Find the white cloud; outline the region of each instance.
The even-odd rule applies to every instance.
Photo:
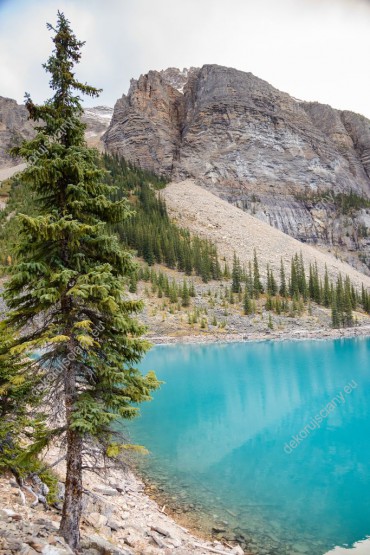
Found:
[[[47,84],[48,80],[40,65],[50,54],[51,42],[45,27],[45,21],[55,22],[57,8],[65,12],[78,36],[87,41],[78,75],[83,80],[105,90],[98,102],[112,105],[119,96],[128,89],[130,78],[135,78],[151,69],[159,69],[171,66],[184,67],[216,63],[252,72],[277,87],[299,98],[324,102],[339,108],[355,110],[370,117],[370,73],[367,69],[367,55],[370,50],[370,2],[366,0],[227,0],[112,0],[11,0],[0,0],[0,95],[9,96],[21,101],[25,90],[30,92],[36,101],[43,101],[49,94]]]

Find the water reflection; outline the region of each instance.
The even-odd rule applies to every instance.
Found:
[[[155,401],[142,407],[142,417],[133,424],[132,433],[154,453],[150,464],[168,473],[169,480],[181,478],[190,488],[195,498],[199,494],[199,484],[203,485],[202,500],[214,510],[218,497],[228,504],[238,516],[238,524],[253,534],[263,535],[263,528],[274,522],[274,537],[284,544],[289,541],[308,546],[313,555],[311,540],[322,542],[315,553],[322,555],[325,550],[320,546],[350,545],[370,533],[370,444],[367,440],[370,420],[369,409],[369,340],[358,339],[323,342],[317,341],[299,342],[157,347],[145,359],[143,369],[154,368],[165,384],[155,396]],[[320,428],[310,430],[305,439],[296,435],[335,398],[339,399],[331,413],[320,422]],[[298,445],[288,453],[284,447],[294,438]],[[358,386],[349,393],[344,393],[344,387],[351,382]]]

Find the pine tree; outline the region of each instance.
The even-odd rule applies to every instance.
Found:
[[[239,293],[241,289],[241,274],[242,272],[240,262],[236,255],[235,251],[234,254],[233,260],[232,275],[232,286],[231,288],[233,293]]]
[[[266,301],[265,307],[266,311],[271,311],[273,308],[273,304],[272,297],[269,295],[268,294]]]
[[[190,298],[189,289],[187,284],[185,280],[184,280],[181,294],[182,300],[182,306],[184,307],[188,307],[190,304]]]
[[[274,326],[273,327],[273,322],[272,317],[270,312],[268,320],[268,328],[272,330]]]
[[[193,298],[196,296],[195,285],[194,287],[194,282],[191,282],[189,289],[189,293],[190,297],[194,297]]]
[[[352,297],[351,284],[350,280],[347,275],[344,283],[344,287],[343,310],[343,322],[346,327],[350,327],[353,325],[352,302]]]
[[[275,278],[273,274],[273,272],[270,268],[269,263],[267,266],[267,286],[266,290],[268,295],[273,296],[277,295],[277,286]]]
[[[245,281],[246,287],[248,291],[249,296],[252,298],[253,294],[253,278],[252,265],[251,261],[249,261],[248,266],[248,271],[246,272]]]
[[[279,293],[282,297],[286,297],[287,295],[287,290],[286,279],[285,270],[283,262],[283,260],[281,257],[280,274],[280,286]]]
[[[251,299],[250,294],[247,287],[246,286],[244,293],[243,306],[245,315],[249,315],[252,314],[253,310],[252,303]]]
[[[370,313],[370,296],[368,292],[365,288],[363,284],[362,283],[361,297],[361,301],[363,308],[365,312]]]
[[[341,275],[340,273],[337,279],[336,292],[336,305],[338,314],[339,326],[337,327],[341,327],[344,325],[345,321],[345,315],[344,317],[345,309],[345,304],[344,293],[343,280]]]
[[[225,262],[224,267],[223,275],[224,279],[228,280],[231,277],[229,268],[227,264],[227,262]]]
[[[299,294],[299,281],[298,276],[297,259],[297,255],[294,255],[296,256],[292,258],[291,262],[291,266],[290,287],[290,295],[292,298],[295,297],[297,298]]]
[[[332,327],[335,328],[339,328],[340,326],[340,320],[338,310],[338,306],[337,297],[335,291],[333,291],[331,295],[331,313]]]
[[[65,494],[60,531],[73,550],[78,549],[80,537],[79,530],[82,506],[82,478],[83,452],[92,444],[101,445],[104,456],[114,456],[120,449],[119,443],[113,441],[111,425],[116,418],[132,418],[137,412],[136,403],[150,399],[150,392],[159,385],[153,373],[143,377],[135,367],[148,347],[141,338],[144,329],[133,316],[141,310],[142,303],[125,299],[125,281],[135,269],[131,255],[121,247],[109,226],[123,220],[128,214],[126,200],[109,200],[115,190],[104,182],[104,172],[97,167],[96,151],[88,148],[84,140],[85,127],[81,122],[82,109],[78,94],[96,97],[100,91],[75,80],[74,67],[80,60],[83,43],[75,37],[65,16],[58,11],[57,27],[47,26],[53,33],[54,50],[44,67],[51,75],[50,83],[54,96],[42,106],[36,106],[26,94],[26,106],[31,120],[43,123],[37,127],[35,137],[13,151],[30,163],[20,178],[37,197],[39,216],[20,216],[18,263],[13,268],[13,276],[6,285],[4,296],[10,310],[6,324],[18,330],[27,330],[18,341],[19,360],[24,360],[24,354],[36,349],[42,350],[42,367],[47,376],[47,391],[54,401],[51,410],[61,403],[64,423],[49,432],[57,437],[64,433],[67,448]],[[27,396],[18,401],[24,407],[28,400]]]
[[[323,303],[325,307],[329,307],[330,305],[331,300],[330,295],[330,286],[328,272],[326,264],[325,266],[324,284],[323,291]]]
[[[169,291],[169,298],[171,303],[177,303],[178,299],[178,290],[176,282],[173,280],[170,286]]]
[[[253,297],[257,299],[262,292],[263,294],[263,288],[260,277],[259,267],[256,249],[254,249],[253,268]]]
[[[14,333],[2,322],[0,326],[0,471],[11,471],[16,478],[18,482],[29,473],[35,470],[37,463],[35,456],[44,446],[48,436],[45,424],[45,418],[40,408],[43,398],[41,392],[36,393],[36,389],[43,377],[42,370],[35,360],[32,364],[27,364],[18,357],[16,348],[17,342]],[[28,447],[32,448],[28,453]]]
[[[299,291],[303,297],[304,301],[306,301],[308,296],[308,291],[305,272],[303,257],[302,252],[300,252],[300,254],[299,258],[297,262],[298,276],[298,283]]]

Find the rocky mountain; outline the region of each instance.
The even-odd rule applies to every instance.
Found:
[[[15,100],[0,96],[0,168],[10,168],[18,164],[21,160],[15,160],[9,153],[9,149],[25,139],[31,138],[34,133],[33,125],[28,119],[28,113],[26,109],[23,105],[19,105]],[[100,139],[109,126],[113,112],[112,108],[104,106],[97,106],[99,107],[87,108],[84,113],[83,120],[87,124],[86,137],[88,144],[97,148],[103,150],[104,146]]]
[[[370,217],[368,213],[370,193],[370,120],[348,111],[339,111],[325,105],[300,101],[278,90],[250,73],[215,65],[206,65],[199,69],[152,71],[131,82],[129,92],[117,101],[111,123],[103,139],[108,150],[121,155],[132,162],[178,182],[189,178],[223,198],[298,239],[328,246],[338,246],[356,266],[361,264],[356,255],[347,254],[356,251],[365,260],[370,254]]]
[[[3,97],[0,96],[0,168],[12,166],[18,163],[9,154],[9,149],[19,143],[20,140],[31,137],[33,133],[33,126],[28,120],[28,113],[26,109],[23,105],[18,105],[15,100]]]
[[[113,110],[111,107],[103,106],[96,106],[98,107],[86,108],[84,111],[83,121],[86,123],[87,127],[85,135],[87,141],[89,145],[98,148],[98,150],[103,151],[104,147],[101,138],[109,126],[113,114]]]

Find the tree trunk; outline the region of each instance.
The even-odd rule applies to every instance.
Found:
[[[82,439],[80,435],[74,431],[69,429],[67,433],[67,446],[65,495],[60,526],[60,532],[73,551],[78,549],[80,541],[80,522],[82,510]]]
[[[74,410],[78,395],[76,380],[76,370],[75,361],[71,360],[65,372],[64,383],[64,401],[65,405],[67,430],[66,437],[67,441],[66,470],[65,495],[60,526],[60,532],[66,541],[73,550],[78,550],[80,541],[80,524],[82,509],[82,459],[83,439],[80,433],[72,428]],[[73,353],[73,344],[69,344],[70,352]]]

